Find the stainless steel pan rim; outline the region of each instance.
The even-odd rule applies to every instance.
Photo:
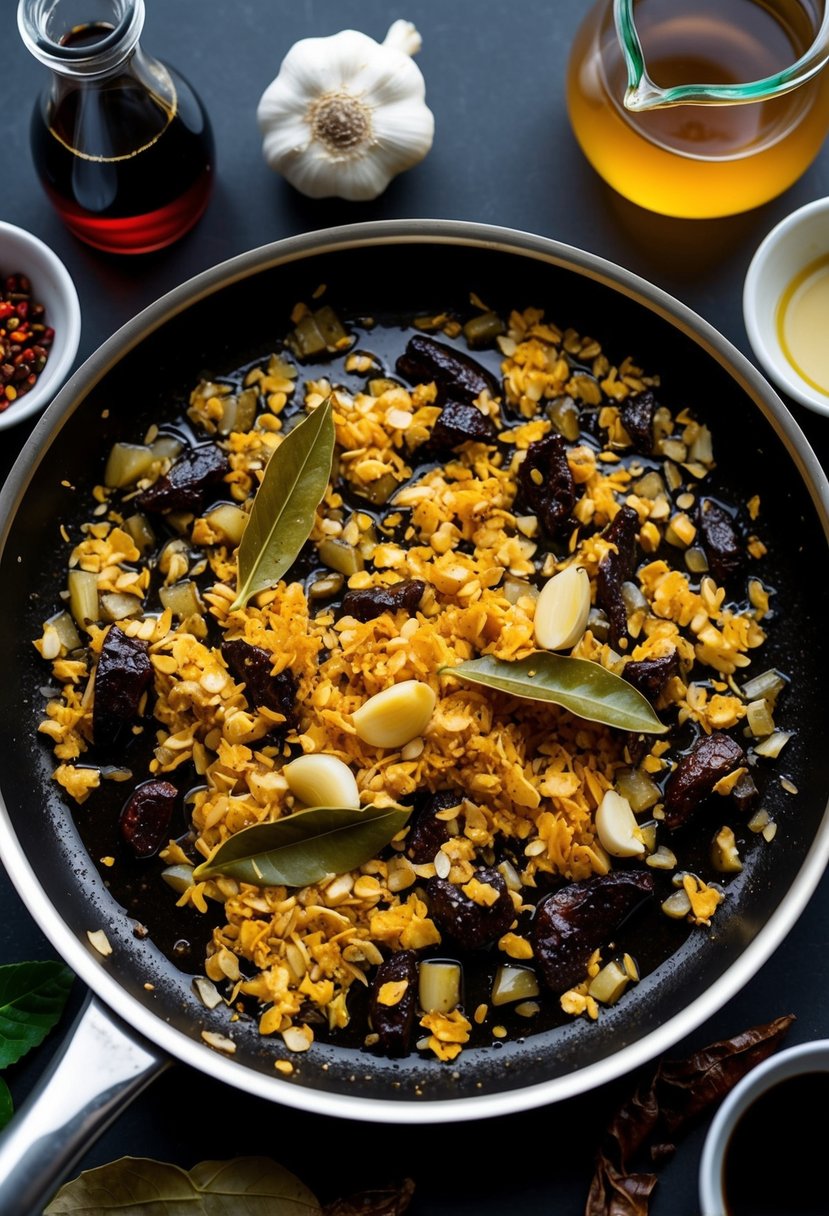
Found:
[[[92,991],[133,1029],[170,1056],[242,1090],[298,1109],[372,1122],[446,1122],[506,1115],[562,1100],[611,1081],[667,1051],[716,1012],[747,983],[783,941],[807,905],[829,861],[829,818],[827,814],[789,892],[750,944],[710,987],[655,1031],[611,1055],[572,1074],[504,1092],[454,1100],[384,1100],[308,1090],[245,1068],[176,1030],[136,1001],[107,971],[106,961],[93,956],[58,914],[18,841],[7,809],[0,798],[0,847],[5,865],[25,905],[59,954]],[[221,263],[173,290],[132,319],[98,349],[66,385],[39,422],[0,496],[0,552],[29,480],[43,453],[84,396],[128,350],[163,323],[207,294],[271,267],[354,247],[383,244],[442,243],[495,250],[567,268],[610,287],[666,319],[725,367],[766,417],[791,456],[808,489],[825,534],[829,537],[829,484],[795,420],[763,377],[731,343],[699,316],[653,284],[600,257],[550,239],[510,229],[456,220],[377,221],[335,228],[278,241]]]

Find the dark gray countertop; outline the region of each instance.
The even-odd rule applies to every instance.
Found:
[[[469,0],[413,0],[399,12],[380,0],[309,0],[279,7],[268,0],[149,0],[144,45],[176,66],[202,93],[217,135],[218,188],[199,227],[171,249],[142,258],[121,260],[87,249],[66,233],[38,187],[29,156],[27,114],[45,76],[19,42],[11,2],[0,17],[4,86],[0,170],[2,218],[31,230],[59,252],[76,281],[84,314],[79,362],[144,305],[198,271],[252,247],[295,233],[347,222],[379,218],[446,217],[488,222],[551,236],[625,265],[683,300],[750,356],[740,304],[743,277],[754,248],[774,223],[796,207],[829,192],[829,149],[784,196],[744,216],[717,221],[674,221],[645,213],[610,192],[584,161],[568,126],[562,86],[567,53],[584,7],[581,0],[525,0],[519,7]],[[534,1113],[455,1126],[418,1128],[350,1124],[287,1110],[229,1089],[179,1065],[157,1080],[89,1150],[84,1168],[127,1154],[192,1164],[199,1160],[255,1153],[272,1155],[327,1196],[408,1173],[418,1184],[412,1216],[482,1216],[509,1208],[523,1216],[577,1216],[583,1209],[595,1146],[614,1104],[629,1092],[633,1077]],[[436,141],[427,159],[371,203],[309,202],[266,169],[254,116],[257,100],[295,39],[354,27],[379,38],[399,15],[415,22],[425,43],[418,58],[436,120]],[[785,943],[746,988],[675,1051],[674,1055],[790,1011],[798,1016],[788,1042],[829,1036],[829,1018],[821,962],[829,948],[829,882],[825,879]],[[704,1123],[683,1141],[673,1162],[664,1169],[652,1205],[653,1216],[693,1216]],[[0,879],[0,963],[53,955],[6,879]],[[58,1045],[57,1036],[8,1076],[18,1105]],[[794,413],[824,462],[829,461],[829,422],[797,407]],[[0,475],[5,475],[30,429],[25,424],[2,433]]]

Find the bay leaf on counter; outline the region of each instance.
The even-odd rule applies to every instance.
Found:
[[[58,1021],[65,1005],[74,977],[70,969],[58,961],[42,960],[0,966],[0,1069],[16,1063],[30,1050],[38,1046]]]
[[[172,1164],[141,1158],[126,1157],[84,1172],[61,1188],[44,1212],[44,1216],[102,1216],[109,1212],[129,1211],[132,1216],[226,1216],[230,1211],[235,1216],[321,1216],[321,1208],[314,1194],[292,1173],[268,1158],[252,1157],[219,1162],[211,1161],[199,1163],[189,1171]]]
[[[404,828],[410,813],[410,808],[387,806],[360,809],[321,807],[300,811],[275,821],[257,824],[239,831],[222,843],[210,859],[197,867],[193,874],[197,880],[221,874],[254,884],[298,887],[314,884],[330,874],[344,873],[371,859]]]
[[[238,578],[237,593],[232,609],[243,608],[252,596],[275,585],[292,564],[310,535],[317,507],[322,499],[331,474],[335,437],[331,399],[329,398],[288,432],[269,460],[254,499],[252,510],[237,551]]]
[[[555,704],[584,719],[635,733],[664,734],[668,728],[660,721],[647,699],[625,680],[593,661],[538,651],[525,659],[509,661],[486,656],[441,669],[441,674],[450,674],[461,680],[480,685],[520,698]]]
[[[0,1077],[0,1131],[4,1128],[11,1118],[14,1112],[12,1097],[7,1085],[4,1080]]]

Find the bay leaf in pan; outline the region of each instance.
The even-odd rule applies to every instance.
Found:
[[[237,595],[231,609],[242,609],[252,596],[275,585],[293,563],[311,533],[316,510],[324,494],[331,473],[335,436],[331,402],[330,397],[290,430],[271,456],[256,494],[247,524],[237,551],[238,575]]]
[[[592,661],[549,653],[536,653],[522,660],[509,661],[487,656],[441,669],[441,674],[451,674],[461,680],[481,685],[520,698],[556,704],[584,719],[635,733],[663,734],[667,731],[644,696],[625,680]]]
[[[405,827],[411,809],[394,806],[370,807],[360,809],[321,807],[304,810],[275,821],[257,824],[239,831],[222,843],[210,859],[197,867],[193,875],[198,880],[220,874],[258,885],[281,885],[299,887],[314,884],[330,874],[340,874],[355,868],[373,857]]]

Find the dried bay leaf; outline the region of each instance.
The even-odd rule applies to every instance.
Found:
[[[102,1216],[107,1212],[129,1211],[132,1216],[311,1216],[321,1216],[321,1208],[313,1193],[288,1170],[267,1158],[240,1158],[224,1162],[202,1162],[188,1172],[175,1165],[146,1159],[125,1157],[96,1169],[86,1171],[63,1187],[44,1211],[44,1216]]]
[[[231,609],[243,608],[252,596],[275,585],[293,563],[312,530],[316,509],[323,497],[331,472],[335,439],[332,405],[330,397],[291,430],[271,456],[256,494],[250,516],[237,551],[238,577],[237,595]]]
[[[538,652],[522,660],[508,661],[486,656],[441,669],[441,674],[450,674],[462,680],[481,685],[518,698],[553,703],[585,719],[635,733],[664,734],[668,728],[659,720],[647,699],[625,680],[592,661],[561,655]]]
[[[67,1000],[74,976],[69,968],[57,961],[45,960],[0,966],[0,1069],[14,1064],[30,1050],[40,1044],[59,1019]]]
[[[362,809],[319,807],[298,812],[273,822],[261,823],[241,830],[222,843],[210,859],[198,866],[194,872],[196,880],[220,874],[258,885],[306,886],[319,881],[328,875],[349,871],[375,856],[406,824],[411,809],[394,807],[366,807]]]
[[[261,1212],[274,1216],[318,1216],[321,1207],[311,1191],[290,1171],[268,1158],[252,1157],[217,1162],[213,1161],[199,1163],[188,1172],[191,1180],[202,1193],[204,1210],[211,1216],[214,1212],[257,1215]],[[209,1196],[232,1197],[232,1202],[220,1208],[207,1202]]]
[[[189,1216],[202,1213],[198,1195],[184,1170],[175,1165],[146,1159],[125,1157],[98,1168],[86,1171],[62,1187],[44,1210],[44,1216],[90,1216],[127,1209],[136,1216]]]

